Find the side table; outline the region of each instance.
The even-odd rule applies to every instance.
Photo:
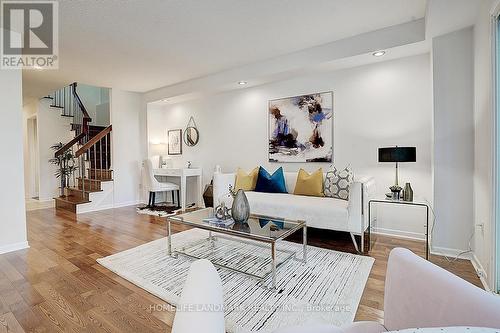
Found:
[[[425,236],[426,240],[425,249],[425,257],[427,261],[429,258],[429,210],[430,208],[428,203],[424,201],[420,201],[416,200],[412,201],[408,201],[388,199],[371,199],[368,203],[368,221],[371,221],[371,211],[372,203],[394,204],[401,205],[426,207],[426,229]],[[371,225],[369,228],[371,229]]]

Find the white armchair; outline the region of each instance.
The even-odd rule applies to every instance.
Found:
[[[322,326],[313,331],[308,328],[286,328],[274,333],[304,333],[308,332],[321,333],[376,333],[422,327],[456,327],[460,326],[500,328],[500,298],[477,287],[405,249],[397,248],[390,252],[386,277],[384,301],[384,325],[373,322],[359,322],[341,327]]]
[[[500,297],[487,292],[473,285],[451,273],[419,257],[407,249],[397,248],[390,253],[386,278],[384,304],[384,325],[376,322],[358,322],[341,327],[325,325],[288,328],[280,329],[274,333],[380,333],[389,330],[400,330],[408,328],[462,326],[500,328]],[[216,271],[209,261],[204,260],[193,263],[183,293],[182,304],[222,304],[222,287]],[[224,320],[223,313],[181,312],[174,319],[174,333],[209,332],[209,333],[224,332]]]

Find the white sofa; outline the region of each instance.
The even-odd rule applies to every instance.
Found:
[[[251,213],[295,220],[305,220],[308,227],[348,232],[350,233],[356,249],[360,252],[364,249],[364,232],[368,227],[368,201],[373,195],[375,188],[375,182],[373,177],[356,177],[354,182],[350,186],[349,201],[327,197],[316,197],[297,195],[293,195],[297,177],[297,172],[285,172],[285,182],[288,193],[266,193],[249,191],[245,192],[249,202]],[[223,173],[215,172],[213,179],[213,187],[214,207],[223,202],[230,206],[232,198],[229,194],[229,186],[235,184],[236,173]],[[353,235],[361,235],[361,251],[355,239]]]
[[[455,326],[464,327],[487,327],[500,329],[500,297],[487,292],[403,248],[392,249],[389,257],[385,284],[384,305],[384,323],[372,322],[358,322],[341,327],[324,325],[283,328],[274,333],[379,333],[419,327],[450,327]],[[183,290],[179,308],[175,315],[172,332],[177,333],[203,332],[208,333],[224,333],[224,314],[222,310],[222,289],[220,278],[211,263],[205,259],[193,263]],[[464,328],[452,332],[474,332]],[[193,309],[211,309],[208,311],[193,311]],[[423,328],[411,332],[427,332]],[[212,288],[205,288],[208,284]],[[437,330],[444,333],[446,330]]]

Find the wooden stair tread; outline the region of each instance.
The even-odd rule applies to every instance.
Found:
[[[109,169],[93,168],[86,168],[89,170],[101,171],[102,170],[104,172],[113,171],[113,169]]]
[[[84,177],[83,180],[87,181],[96,182],[108,181],[109,180],[104,180],[100,179],[90,178]],[[80,177],[75,178],[78,180],[82,180],[83,179]]]
[[[97,183],[113,181],[115,179],[111,178],[100,179],[90,178],[85,178],[87,177],[83,178],[83,181],[88,182],[86,181],[93,183]],[[78,181],[82,181],[82,178],[78,177],[77,178]]]
[[[89,193],[103,192],[102,188],[101,190],[97,189],[87,189],[83,190],[76,187],[68,187],[69,190],[80,192]]]
[[[90,203],[91,201],[85,199],[80,197],[73,196],[69,195],[71,196],[57,197],[53,198],[57,201],[61,201],[70,204],[81,204]]]

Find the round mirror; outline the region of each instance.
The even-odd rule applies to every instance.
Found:
[[[184,132],[184,143],[188,146],[194,146],[198,143],[199,139],[199,132],[197,128],[195,127],[187,127]]]

